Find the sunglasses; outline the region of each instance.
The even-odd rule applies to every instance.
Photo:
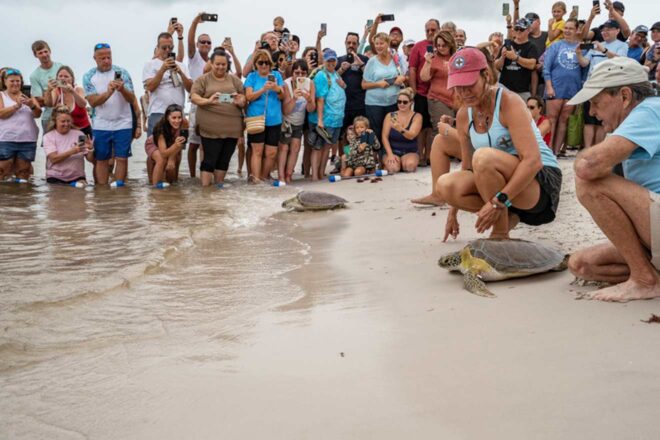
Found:
[[[526,107],[530,110],[534,110],[538,107],[534,106],[528,106]]]
[[[278,63],[281,63],[285,61],[285,58],[279,58],[278,61]]]
[[[94,46],[94,50],[109,49],[110,49],[110,45],[106,43],[99,43]]]
[[[13,69],[9,69],[5,70],[5,74],[6,76],[13,75],[21,75],[21,73],[19,70],[15,69],[11,68]]]
[[[271,64],[267,61],[261,60],[259,61],[258,61],[255,63],[259,66],[269,65]]]
[[[198,44],[211,45],[212,45],[212,42],[209,40],[200,40],[199,39]]]
[[[397,104],[402,105],[406,105],[410,103],[412,101],[406,100],[397,100]]]
[[[525,28],[518,27],[514,27],[514,31],[518,32],[522,32],[526,30]]]
[[[166,45],[158,47],[162,50],[171,50],[173,49],[173,45]]]

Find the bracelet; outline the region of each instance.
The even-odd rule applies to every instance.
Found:
[[[178,40],[182,40],[185,38],[182,36],[178,37],[177,36]]]

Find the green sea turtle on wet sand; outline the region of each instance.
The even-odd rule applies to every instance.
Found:
[[[302,191],[295,196],[283,202],[282,207],[290,211],[292,210],[300,212],[305,211],[312,211],[329,210],[341,208],[344,208],[347,200],[335,195],[321,192],[307,191]]]
[[[464,276],[464,288],[470,292],[483,297],[496,297],[486,286],[485,282],[525,277],[551,271],[564,271],[567,267],[568,255],[538,243],[516,239],[479,239],[469,243],[460,251],[445,255],[439,259],[438,264],[442,267],[452,272],[461,272]]]

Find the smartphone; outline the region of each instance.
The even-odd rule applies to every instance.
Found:
[[[431,45],[427,45],[426,48],[426,52],[429,53],[433,53],[434,51],[433,46]]]
[[[576,18],[579,14],[579,6],[575,5],[572,7],[573,13],[573,14]]]
[[[316,63],[318,62],[318,53],[315,51],[314,51],[310,53],[310,59]]]
[[[394,84],[396,80],[396,78],[394,77],[392,78],[386,78],[385,80],[389,86],[394,85]]]
[[[381,16],[381,20],[382,22],[393,21],[395,20],[395,18],[394,14],[386,14]]]
[[[58,80],[55,82],[57,83],[57,87],[60,87],[61,88],[66,86],[66,83],[64,81]]]
[[[365,132],[360,135],[360,143],[373,144],[375,141],[373,132]]]
[[[261,49],[269,50],[270,49],[270,45],[266,41],[262,41],[261,44]]]
[[[600,14],[600,4],[599,0],[593,0],[592,4],[593,4],[594,7],[597,7],[597,13]]]
[[[511,50],[512,46],[512,40],[509,39],[505,39],[504,44],[507,50]]]
[[[213,14],[203,13],[201,16],[201,21],[206,22],[217,22],[218,20],[218,14]]]
[[[350,64],[354,63],[355,59],[353,54],[352,53],[348,53],[346,57],[346,61]]]
[[[273,74],[269,74],[267,78],[267,80],[271,82],[275,82],[276,80],[274,75]]]
[[[321,23],[321,31],[325,33],[327,33],[327,23]]]
[[[285,45],[289,43],[290,34],[286,32],[282,34],[282,43],[286,44]]]
[[[170,20],[170,22],[172,25],[177,23],[177,21],[178,21],[176,17],[172,17]]]
[[[309,88],[308,84],[310,81],[310,79],[306,77],[299,77],[296,79],[297,87],[303,89],[307,89]]]
[[[31,97],[31,86],[29,85],[23,85],[21,88],[21,93],[28,98]]]
[[[180,136],[184,137],[186,139],[186,143],[188,141],[189,133],[189,129],[180,129]]]
[[[230,94],[223,93],[219,95],[219,99],[218,97],[220,103],[233,103],[234,97]]]
[[[121,72],[117,71],[115,71],[114,77],[115,81],[118,81],[122,79],[122,75]]]
[[[176,58],[176,53],[174,52],[169,52],[167,56],[167,58],[170,58],[175,60]]]
[[[592,43],[581,43],[579,47],[580,47],[581,50],[590,50],[594,48],[594,44]]]
[[[502,8],[502,15],[504,16],[508,16],[510,13],[510,7],[509,3],[503,3]]]
[[[86,140],[87,139],[85,135],[80,135],[78,138],[78,146],[81,147],[85,144]]]
[[[373,26],[374,22],[374,20],[372,19],[368,19],[367,22],[367,26],[371,26],[369,27]]]

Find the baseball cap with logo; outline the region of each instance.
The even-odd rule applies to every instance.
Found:
[[[452,57],[449,62],[449,73],[447,87],[449,89],[459,86],[471,86],[475,84],[480,76],[480,72],[488,67],[487,61],[485,56],[478,48],[469,47],[457,51]]]
[[[582,88],[568,103],[568,105],[576,105],[582,103],[591,99],[603,90],[607,88],[629,85],[646,82],[648,81],[648,73],[640,63],[633,59],[626,57],[616,57],[600,63],[596,66]]]
[[[529,20],[526,18],[522,18],[518,20],[517,20],[514,25],[514,29],[520,29],[524,30],[528,29],[531,24]]]
[[[335,60],[336,62],[337,58],[337,53],[333,50],[328,48],[323,51],[323,57],[324,61]]]

